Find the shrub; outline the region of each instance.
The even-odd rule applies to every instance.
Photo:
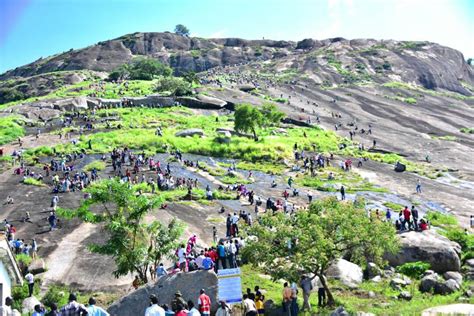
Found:
[[[155,91],[160,93],[167,92],[171,95],[180,96],[191,94],[192,90],[191,84],[182,78],[170,77],[160,77],[157,82],[155,87]]]
[[[414,98],[412,97],[408,97],[410,98],[405,98],[405,99],[404,101],[409,104],[416,104],[417,102],[418,101]]]
[[[419,262],[414,262],[406,263],[397,267],[396,271],[405,275],[409,276],[409,277],[418,279],[422,276],[424,272],[431,268],[431,266],[429,263],[418,261]]]
[[[426,213],[425,218],[430,221],[431,225],[441,227],[447,226],[458,225],[458,221],[457,220],[453,215],[440,213],[441,212],[430,212]]]
[[[51,286],[43,297],[42,302],[45,306],[50,307],[54,303],[60,306],[67,304],[68,297],[66,293],[68,293],[69,292],[67,288],[53,285],[54,286]]]
[[[32,260],[32,259],[29,255],[25,254],[17,254],[15,257],[17,262],[21,265],[27,267],[31,264]]]

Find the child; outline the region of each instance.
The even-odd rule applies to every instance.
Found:
[[[255,303],[258,313],[258,315],[263,315],[265,314],[264,303],[264,299],[262,295],[257,295],[255,299]]]

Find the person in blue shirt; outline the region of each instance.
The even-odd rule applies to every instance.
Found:
[[[88,311],[88,316],[109,316],[110,314],[106,312],[103,308],[96,306],[95,307],[96,301],[92,296],[89,300],[89,305],[87,309]]]
[[[213,262],[211,258],[210,258],[208,254],[206,254],[205,257],[202,262],[202,266],[204,270],[209,270],[213,268]]]
[[[158,267],[156,269],[156,279],[158,280],[159,278],[168,274],[166,270],[163,265],[163,263],[160,263]]]

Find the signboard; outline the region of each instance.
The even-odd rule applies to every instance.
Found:
[[[224,301],[229,304],[242,302],[242,292],[240,270],[238,267],[233,269],[222,269],[218,270],[218,299]]]

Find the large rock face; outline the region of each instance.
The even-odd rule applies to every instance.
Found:
[[[348,261],[343,259],[340,259],[335,262],[328,268],[327,275],[328,278],[333,278],[339,280],[347,286],[351,287],[355,287],[361,283],[363,278],[363,271],[359,266]]]
[[[409,262],[423,261],[431,264],[431,269],[439,273],[443,273],[449,271],[460,271],[460,257],[459,257],[461,250],[459,244],[451,241],[445,237],[440,235],[431,229],[427,231],[419,232],[412,231],[400,234],[401,248],[400,252],[395,255],[388,254],[386,256],[391,266],[397,266]]]
[[[111,315],[118,316],[144,315],[146,309],[149,305],[149,296],[153,294],[157,296],[160,304],[170,304],[173,299],[176,292],[180,291],[185,301],[192,300],[197,305],[199,293],[200,289],[205,289],[206,293],[211,299],[213,311],[217,310],[217,275],[212,271],[197,271],[186,273],[180,273],[173,275],[160,278],[156,283],[145,286],[123,297],[109,307],[108,311]]]
[[[459,51],[430,42],[422,42],[378,41],[370,39],[347,40],[343,38],[336,38],[321,40],[306,39],[297,43],[284,41],[262,40],[247,40],[235,38],[219,39],[208,39],[187,37],[167,32],[163,33],[130,33],[112,40],[101,42],[83,49],[73,50],[45,59],[41,59],[27,65],[13,69],[0,76],[0,80],[16,77],[27,77],[59,70],[80,70],[85,69],[109,72],[118,66],[131,61],[135,56],[145,56],[152,57],[173,67],[178,74],[190,71],[200,72],[216,67],[248,63],[259,60],[273,60],[281,58],[298,58],[302,48],[309,53],[308,62],[300,64],[298,72],[309,66],[338,83],[344,83],[349,79],[343,74],[336,74],[332,66],[328,65],[327,60],[329,52],[333,52],[344,68],[360,64],[375,74],[374,67],[388,65],[382,72],[407,82],[414,82],[428,89],[444,89],[468,95],[473,94],[462,85],[461,80],[474,85],[474,72]],[[324,54],[316,57],[312,56],[319,52]]]

